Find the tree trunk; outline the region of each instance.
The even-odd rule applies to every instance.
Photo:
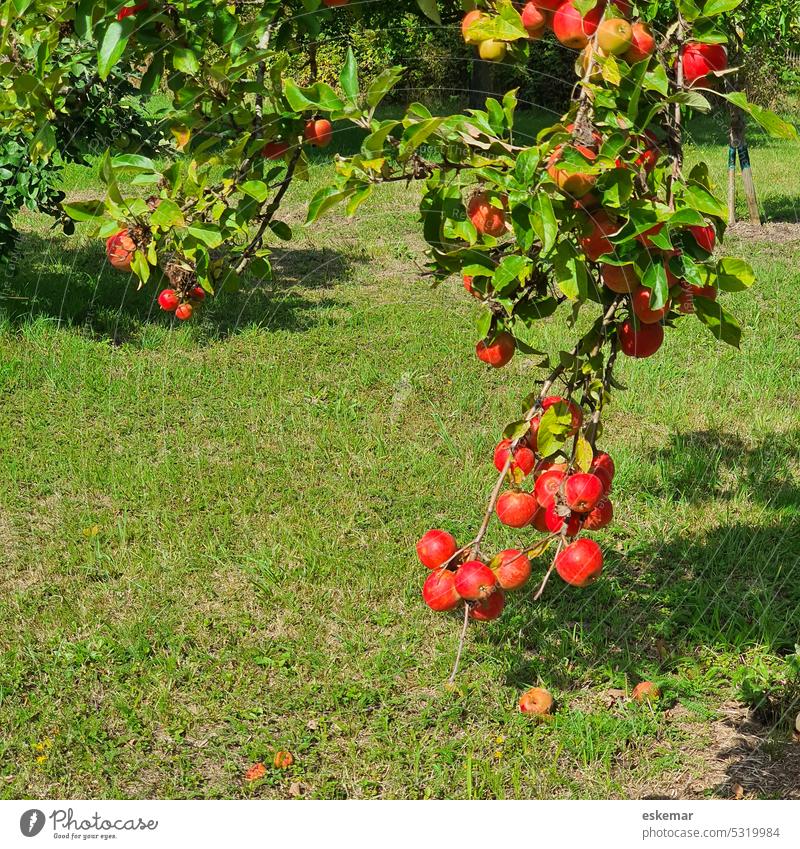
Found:
[[[471,61],[468,104],[470,108],[477,109],[484,109],[486,98],[493,93],[493,71],[491,63],[477,58],[477,57]]]

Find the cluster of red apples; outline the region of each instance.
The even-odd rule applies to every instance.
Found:
[[[629,22],[632,12],[632,3],[628,0],[599,0],[594,8],[583,14],[573,4],[572,0],[532,0],[525,3],[515,3],[529,40],[539,40],[550,29],[558,41],[568,48],[585,51],[584,63],[593,49],[601,56],[617,56],[632,64],[647,60],[656,51],[656,40],[652,30],[644,21]],[[688,85],[710,84],[709,73],[716,71],[724,71],[727,67],[727,53],[722,45],[696,42],[685,45],[681,54],[684,82]],[[508,51],[508,42],[475,34],[476,26],[490,18],[489,13],[480,9],[474,9],[466,14],[462,21],[462,35],[467,44],[475,45],[481,58],[490,61],[503,61]]]
[[[540,401],[541,412],[532,418],[526,436],[515,441],[504,439],[494,448],[494,464],[510,486],[496,497],[494,508],[498,520],[504,525],[517,529],[531,527],[547,535],[547,539],[560,541],[553,566],[561,578],[571,586],[584,587],[599,578],[603,564],[602,550],[594,540],[579,536],[582,532],[600,530],[612,522],[613,510],[609,495],[615,470],[612,458],[606,452],[597,452],[585,473],[568,462],[558,463],[537,455],[537,435],[542,415],[553,406],[569,410],[572,417],[571,435],[576,435],[582,424],[582,412],[578,405],[559,396],[549,396]],[[473,544],[460,548],[451,533],[432,528],[417,542],[417,554],[422,564],[432,571],[423,585],[423,600],[434,611],[449,611],[466,602],[471,619],[485,621],[497,618],[505,606],[505,593],[524,587],[532,573],[530,552],[543,550],[541,543],[526,549],[505,549],[486,562],[476,558]],[[533,487],[524,487],[524,482],[533,479]]]
[[[696,298],[717,299],[716,287],[693,284],[680,276],[679,249],[661,250],[653,241],[666,225],[659,223],[634,238],[645,250],[646,264],[662,264],[669,289],[669,300],[658,304],[651,289],[643,285],[640,272],[631,260],[621,265],[614,240],[627,224],[615,210],[603,208],[600,193],[594,190],[599,176],[593,168],[604,138],[594,130],[591,144],[570,140],[556,145],[544,164],[549,178],[586,218],[584,228],[578,235],[579,247],[586,262],[593,267],[598,284],[622,297],[616,315],[616,330],[620,351],[627,356],[644,359],[656,353],[664,342],[664,325],[673,309],[677,315],[694,313]],[[656,39],[647,24],[625,20],[632,10],[629,2],[600,2],[583,16],[569,0],[533,0],[517,8],[531,39],[540,38],[549,27],[565,46],[583,51],[581,66],[584,75],[598,69],[595,62],[613,55],[631,64],[648,61],[656,51]],[[467,214],[479,235],[499,240],[512,234],[507,196],[480,189],[467,202]],[[727,54],[721,45],[690,42],[683,46],[680,59],[683,81],[686,86],[711,85],[709,74],[727,69]],[[631,134],[631,145],[638,155],[632,163],[618,158],[613,167],[632,170],[645,182],[662,159],[664,141],[649,129],[640,135]],[[502,329],[476,346],[477,358],[496,368],[506,365],[516,352],[515,336]],[[670,236],[691,239],[703,258],[713,254],[717,236],[714,225],[671,227]],[[461,28],[468,43],[477,43],[471,33],[476,24],[490,16],[478,8],[466,14]],[[476,298],[492,300],[492,285],[476,287],[473,277],[464,276],[464,287]],[[575,165],[577,155],[588,164],[585,172]],[[563,164],[567,151],[572,162],[568,168]],[[575,125],[569,124],[565,131],[574,133]],[[485,41],[478,46],[484,54]]]
[[[175,313],[176,318],[183,321],[190,319],[199,305],[205,300],[206,292],[200,285],[190,283],[181,288],[165,288],[159,293],[158,304],[162,310]],[[106,253],[110,264],[114,269],[125,272],[130,272],[137,247],[137,234],[135,230],[128,228],[123,228],[108,238],[106,244]]]

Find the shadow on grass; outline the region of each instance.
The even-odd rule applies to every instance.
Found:
[[[59,324],[83,329],[94,337],[120,344],[136,339],[148,325],[168,327],[176,323],[175,317],[160,310],[156,298],[166,282],[153,279],[138,292],[135,275],[116,272],[109,266],[101,243],[77,245],[61,235],[48,239],[36,234],[24,233],[8,266],[0,272],[0,313],[15,328],[38,319],[51,320]],[[315,324],[324,311],[344,306],[328,294],[328,290],[351,276],[355,264],[364,261],[361,257],[332,250],[291,250],[277,249],[273,255],[274,277],[270,281],[250,280],[237,292],[220,291],[215,298],[208,298],[201,312],[189,323],[200,328],[202,337],[218,339],[233,335],[245,328],[257,326],[273,330],[302,331]]]
[[[643,459],[659,472],[643,494],[663,502],[675,502],[675,513],[711,507],[718,515],[716,527],[702,535],[688,535],[661,543],[657,539],[636,543],[624,540],[630,547],[624,555],[605,538],[606,569],[601,581],[580,591],[561,583],[556,575],[549,583],[541,606],[532,601],[533,589],[517,603],[512,603],[495,627],[476,634],[476,640],[502,646],[512,661],[506,683],[520,689],[542,679],[557,689],[574,690],[582,681],[604,676],[611,682],[665,681],[667,700],[695,695],[693,691],[670,691],[670,680],[687,681],[685,670],[700,658],[759,649],[781,657],[794,653],[800,612],[800,492],[793,470],[800,461],[800,430],[769,435],[756,445],[748,444],[733,434],[711,431],[676,434],[670,445]],[[764,725],[787,725],[784,719],[757,716]],[[746,519],[737,517],[743,503],[750,503]],[[765,788],[778,783],[762,775]],[[725,669],[725,677],[742,670]]]
[[[764,217],[767,222],[782,222],[796,224],[800,221],[800,205],[796,197],[788,195],[765,196],[761,201]]]

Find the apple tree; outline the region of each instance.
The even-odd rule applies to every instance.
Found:
[[[137,92],[144,96],[166,89],[172,102],[166,123],[172,145],[158,160],[139,152],[104,153],[100,167],[106,197],[62,205],[72,220],[91,223],[96,234],[106,239],[109,262],[119,271],[135,273],[142,285],[154,280],[160,286],[159,305],[186,320],[203,300],[224,284],[235,289],[245,272],[262,280],[271,274],[268,241],[292,239],[292,230],[280,217],[280,207],[293,180],[307,177],[309,147],[325,147],[332,141],[333,121],[348,120],[366,127],[380,101],[399,78],[400,69],[386,68],[362,94],[357,89],[356,60],[351,51],[341,72],[340,91],[317,81],[304,88],[285,79],[291,56],[310,52],[316,38],[333,15],[348,14],[348,0],[290,0],[238,5],[218,0],[190,0],[178,6],[156,0],[89,2],[6,0],[1,54],[5,77],[0,89],[0,127],[31,137],[30,157],[45,162],[59,152],[56,119],[73,111],[78,54],[59,55],[58,45],[72,35],[91,48],[96,79],[105,84],[120,67],[137,70]]]
[[[794,128],[719,84],[729,70],[719,16],[739,5],[740,0],[678,0],[676,19],[659,34],[623,0],[536,0],[524,4],[496,0],[471,5],[462,22],[463,37],[486,60],[524,63],[532,40],[551,36],[575,52],[576,84],[570,110],[531,142],[515,132],[517,97],[513,90],[463,114],[440,116],[415,102],[400,119],[373,119],[358,155],[338,160],[336,183],[320,191],[309,207],[310,222],[336,203],[346,203],[350,213],[381,184],[392,181],[421,182],[421,224],[428,247],[429,275],[437,284],[457,274],[468,294],[482,302],[475,352],[489,367],[502,368],[516,355],[536,356],[542,374],[521,405],[521,414],[504,428],[493,458],[498,475],[473,538],[460,546],[447,530],[429,529],[416,545],[419,559],[430,571],[423,588],[424,601],[437,612],[464,607],[462,641],[470,620],[491,620],[501,615],[508,591],[524,586],[536,568],[531,561],[550,552],[533,599],[540,599],[554,570],[568,584],[581,588],[600,577],[604,556],[592,534],[612,522],[613,459],[602,448],[602,418],[616,388],[615,366],[620,356],[641,359],[653,357],[682,321],[699,321],[714,339],[738,347],[742,331],[727,303],[730,295],[752,286],[755,275],[746,261],[719,252],[726,225],[726,205],[716,195],[704,163],[684,171],[682,141],[685,110],[709,111],[713,99],[728,100],[778,136],[794,136]],[[573,327],[588,328],[568,350],[542,352],[528,345],[542,320],[561,320]],[[516,547],[496,553],[485,550],[485,534],[494,519],[524,534]]]

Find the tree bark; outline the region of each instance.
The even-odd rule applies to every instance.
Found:
[[[486,98],[493,92],[493,75],[491,63],[480,59],[476,57],[471,61],[468,104],[470,108],[477,109],[484,109]]]

